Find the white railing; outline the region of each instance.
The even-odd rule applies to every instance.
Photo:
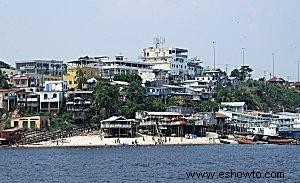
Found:
[[[133,127],[129,124],[106,124],[102,123],[101,126],[101,128],[130,128]]]

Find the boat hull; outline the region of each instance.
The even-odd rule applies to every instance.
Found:
[[[293,129],[295,130],[287,131],[289,130],[281,131],[278,132],[280,136],[287,137],[300,138],[300,129]]]

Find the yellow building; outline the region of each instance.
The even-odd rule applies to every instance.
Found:
[[[57,76],[47,75],[43,75],[41,79],[42,81],[40,82],[44,83],[46,81],[61,81],[62,80],[62,76]]]
[[[63,76],[63,80],[68,82],[68,88],[71,89],[76,88],[77,86],[76,77],[76,73],[79,69],[83,69],[82,70],[86,79],[97,78],[99,77],[99,70],[94,61],[85,61],[80,60],[76,61],[72,61],[67,63],[70,64],[74,64],[70,66],[68,66],[67,70],[67,74]],[[75,66],[73,65],[75,64]]]
[[[25,128],[32,129],[37,129],[46,128],[50,126],[49,116],[33,116],[29,117],[19,117],[11,118],[11,124],[10,122],[11,127]]]

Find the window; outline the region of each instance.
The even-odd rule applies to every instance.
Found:
[[[35,121],[30,121],[30,128],[33,129],[37,126],[36,125]]]
[[[176,68],[178,68],[178,65],[176,65]]]
[[[18,127],[19,125],[19,121],[14,121],[14,127]]]
[[[44,94],[44,99],[47,99],[48,97],[48,95],[46,94]]]
[[[53,95],[53,98],[57,98],[57,94],[55,92]]]
[[[70,86],[72,83],[72,81],[69,81]]]
[[[169,50],[169,54],[172,54],[172,50]]]
[[[74,84],[77,84],[77,81],[74,81]]]
[[[23,121],[23,128],[28,128],[28,121]]]

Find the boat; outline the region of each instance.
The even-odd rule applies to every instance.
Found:
[[[280,139],[268,139],[269,144],[292,144],[294,141],[294,139],[286,138],[280,138],[282,139],[278,138]]]
[[[274,120],[274,123],[277,125],[279,137],[280,136],[294,138],[300,138],[300,114],[294,113],[284,112],[280,112],[282,113],[278,113],[278,114]]]
[[[220,142],[224,144],[237,144],[239,143],[235,140],[225,139],[219,139]]]
[[[252,140],[244,138],[238,138],[237,140],[239,144],[254,144],[256,143]]]

